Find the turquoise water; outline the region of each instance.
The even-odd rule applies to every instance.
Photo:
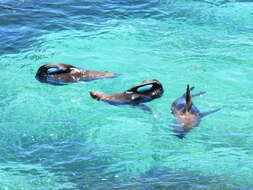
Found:
[[[45,2],[39,1],[6,1],[0,1],[0,58],[1,62],[0,79],[1,83],[0,100],[0,190],[50,190],[99,189],[154,190],[163,189],[194,190],[219,189],[238,190],[253,189],[253,167],[252,156],[253,136],[252,121],[253,95],[252,83],[253,79],[253,3],[242,1],[223,1],[219,0],[193,1],[124,0],[64,1]],[[152,114],[128,106],[118,107],[91,99],[88,92],[94,90],[109,93],[121,92],[144,80],[153,78],[157,79],[163,84],[165,92],[163,97],[146,104],[154,110]],[[197,128],[193,129],[183,140],[174,136],[172,126],[174,119],[170,112],[171,103],[184,92],[187,84],[195,86],[195,92],[207,91],[206,95],[194,99],[195,104],[202,112],[218,108],[223,108],[218,112],[206,117]],[[98,80],[85,83],[76,83],[63,86],[55,86],[38,82],[34,77],[39,66],[51,62],[57,62],[69,64],[88,69],[120,73],[121,77],[110,79]]]

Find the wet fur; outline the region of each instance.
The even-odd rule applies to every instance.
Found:
[[[175,118],[176,122],[174,129],[175,135],[179,137],[180,138],[184,138],[186,134],[187,133],[193,128],[199,125],[200,122],[203,117],[212,113],[214,113],[220,110],[220,109],[213,110],[208,112],[201,113],[198,109],[193,103],[192,101],[192,97],[199,96],[203,94],[205,94],[205,92],[201,92],[194,95],[191,95],[191,91],[195,88],[188,85],[187,86],[186,93],[184,94],[173,102],[172,105],[171,111]]]
[[[76,67],[71,65],[58,63],[51,63],[43,65],[38,69],[35,78],[41,82],[49,83],[51,84],[60,85],[68,83],[83,81],[89,81],[98,79],[109,78],[117,77],[119,75],[118,74],[102,72],[98,71],[87,70],[85,69]],[[53,68],[58,69],[56,70],[51,72],[48,70],[52,69]]]
[[[107,95],[101,92],[96,92],[94,91],[90,92],[91,97],[97,100],[106,102],[113,105],[131,105],[147,111],[148,111],[152,110],[145,105],[143,103],[151,101],[154,99],[161,97],[163,93],[163,88],[161,84],[158,80],[152,79],[150,80],[146,80],[142,82],[142,83],[135,86],[124,92],[120,93]],[[148,85],[153,85],[150,89],[142,91],[137,90],[141,87],[145,86]]]

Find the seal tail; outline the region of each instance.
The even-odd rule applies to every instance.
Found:
[[[210,111],[206,112],[204,112],[200,114],[200,118],[202,118],[208,115],[219,111],[220,110],[222,109],[220,108]]]

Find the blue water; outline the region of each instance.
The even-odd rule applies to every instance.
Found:
[[[224,0],[141,0],[76,0],[46,1],[24,0],[17,1],[1,0],[0,5],[0,88],[0,190],[56,190],[97,189],[152,190],[164,189],[183,190],[248,190],[253,189],[253,152],[253,126],[252,122],[253,94],[252,84],[253,78],[253,5],[250,1]],[[118,107],[91,99],[88,92],[93,90],[105,92],[106,94],[121,92],[147,79],[157,78],[163,85],[165,92],[163,97],[146,104],[154,110],[152,114],[128,106]],[[85,83],[77,83],[61,86],[55,86],[38,82],[34,77],[37,70],[41,65],[50,62],[57,62],[70,64],[87,69],[120,73],[118,78],[98,80]],[[195,87],[194,92],[207,91],[206,95],[194,98],[194,103],[202,112],[220,108],[222,110],[207,117],[182,140],[174,136],[172,126],[174,119],[170,112],[171,103],[184,93],[187,83]]]

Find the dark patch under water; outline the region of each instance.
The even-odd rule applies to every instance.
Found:
[[[217,175],[215,176],[205,176],[201,171],[192,171],[188,169],[178,169],[161,166],[154,166],[144,173],[134,176],[122,176],[119,178],[117,171],[112,172],[108,172],[108,168],[113,166],[116,163],[112,161],[113,157],[113,150],[111,150],[111,156],[105,157],[99,157],[95,154],[109,150],[102,150],[95,149],[93,145],[82,141],[63,141],[64,139],[57,141],[47,137],[37,137],[34,136],[21,138],[19,142],[13,142],[9,139],[9,144],[3,152],[5,158],[0,160],[3,163],[13,162],[17,164],[30,165],[35,165],[40,164],[47,170],[56,176],[63,177],[67,177],[69,182],[73,184],[71,188],[59,188],[63,190],[78,189],[94,189],[98,190],[109,189],[132,190],[163,190],[167,189],[180,190],[204,190],[217,190],[221,189],[226,190],[234,190],[241,189],[241,185],[233,177]],[[15,167],[7,166],[2,168],[2,171],[14,173],[15,175],[29,174],[39,178],[45,175],[35,168],[29,169],[19,169]],[[243,187],[249,189],[252,187],[250,183],[245,183]],[[56,181],[62,183],[66,183],[66,181]],[[18,143],[20,148],[14,145]]]
[[[38,36],[48,33],[64,30],[82,30],[91,31],[100,28],[106,27],[105,23],[109,20],[116,19],[141,18],[141,19],[150,18],[159,19],[173,17],[176,19],[189,19],[190,15],[200,8],[191,6],[191,10],[175,1],[169,0],[164,1],[158,0],[141,0],[118,0],[120,1],[111,0],[99,1],[101,0],[89,1],[71,1],[67,0],[50,2],[48,1],[37,1],[33,0],[23,1],[4,1],[0,3],[0,38],[2,39],[0,42],[0,54],[6,54],[26,51],[26,49],[30,49]],[[216,5],[221,5],[232,1],[208,1],[203,0],[202,2],[209,6]],[[215,2],[216,3],[210,4],[211,2]]]

